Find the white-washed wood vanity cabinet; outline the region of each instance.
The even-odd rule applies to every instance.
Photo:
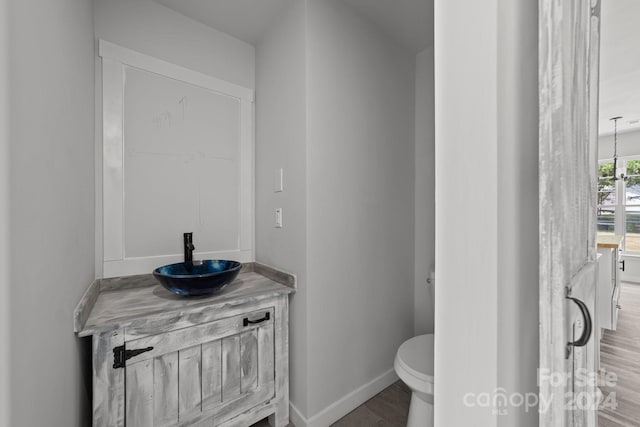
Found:
[[[294,291],[295,277],[256,263],[248,265],[235,281],[217,295],[203,298],[186,298],[174,295],[157,284],[151,275],[96,280],[76,308],[75,329],[79,336],[93,336],[93,425],[134,427],[157,426],[247,426],[269,415],[272,426],[288,425],[288,295]]]

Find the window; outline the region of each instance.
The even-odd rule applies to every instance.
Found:
[[[599,163],[597,209],[597,226],[599,234],[612,234],[625,235],[623,251],[640,253],[640,160],[618,159],[618,176],[622,173],[628,179],[615,181],[612,161]]]
[[[625,241],[625,250],[628,252],[640,252],[640,160],[628,160],[626,163],[626,170],[625,174],[628,178],[624,184],[625,198],[625,230],[626,234]]]
[[[613,162],[599,163],[598,186],[597,209],[597,224],[598,232],[602,234],[614,234],[615,228],[616,194],[616,188],[613,171]]]

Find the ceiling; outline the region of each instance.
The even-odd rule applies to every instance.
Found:
[[[152,0],[179,13],[253,45],[257,44],[262,34],[274,21],[284,8],[298,0]],[[376,25],[389,36],[413,53],[417,53],[427,47],[433,45],[433,0],[342,0],[358,13]]]
[[[640,0],[604,0],[602,3],[601,18],[600,89],[600,135],[613,134],[613,124],[609,119],[616,116],[624,116],[618,123],[618,132],[640,130]]]
[[[298,0],[153,0],[179,13],[248,43],[255,45],[263,33],[285,7]]]
[[[433,5],[433,0],[342,0],[347,4],[378,26],[385,32],[413,53],[417,53],[433,45],[433,22],[434,18]]]

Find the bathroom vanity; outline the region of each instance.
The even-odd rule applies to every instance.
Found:
[[[288,425],[288,295],[295,291],[295,277],[252,261],[255,253],[254,188],[254,94],[253,90],[100,39],[102,111],[102,175],[96,185],[96,205],[102,208],[96,228],[102,231],[96,248],[103,256],[95,269],[107,278],[94,281],[75,311],[75,330],[79,337],[93,337],[93,426],[161,426],[247,426],[269,415],[272,426]],[[152,272],[171,291],[193,295],[227,285],[212,296],[186,297],[177,295],[162,287],[151,274],[131,275]],[[179,236],[184,236],[185,261],[178,258]],[[200,262],[196,268],[192,256],[196,246]],[[186,233],[185,224],[192,226]]]
[[[93,426],[247,426],[268,416],[272,426],[288,425],[288,295],[295,292],[295,277],[258,263],[247,263],[234,281],[216,295],[206,297],[188,298],[173,294],[160,286],[151,275],[143,275],[96,280],[89,288],[78,305],[74,314],[74,328],[79,337],[92,336],[93,380]]]

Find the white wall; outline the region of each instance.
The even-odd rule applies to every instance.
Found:
[[[96,39],[103,39],[133,50],[249,88],[255,89],[255,50],[253,46],[182,15],[151,0],[94,0],[94,22]],[[95,118],[96,124],[95,135],[96,153],[95,164],[96,200],[96,255],[95,263],[97,276],[102,277],[102,158],[102,128],[101,63],[96,47],[96,93]]]
[[[91,386],[88,340],[77,340],[73,332],[72,310],[94,277],[93,262],[94,258],[93,79],[94,54],[93,49],[92,3],[88,0],[37,0],[26,2],[16,0],[11,3],[9,14],[10,30],[11,126],[10,215],[11,281],[10,312],[12,325],[10,341],[2,343],[11,350],[11,427],[49,426],[87,426],[90,421],[89,391]]]
[[[297,277],[297,292],[290,298],[290,399],[296,410],[307,413],[307,351],[308,335],[307,331],[306,228],[306,15],[306,2],[299,1],[293,4],[262,38],[256,49],[256,260],[295,273]],[[274,193],[274,171],[280,168],[284,169],[284,192]],[[283,208],[283,228],[274,228],[274,212],[277,207]]]
[[[9,126],[10,122],[9,111],[10,101],[8,96],[0,96],[0,236],[4,236],[0,241],[0,343],[10,343],[10,296],[9,292],[10,280],[10,243],[9,239],[10,229],[9,209],[10,191],[9,175],[10,159],[10,135]],[[9,90],[9,33],[8,0],[0,0],[0,93],[7,94]],[[8,345],[2,345],[0,349],[0,378],[4,379],[0,383],[0,426],[10,426],[10,366],[9,359],[10,353]]]
[[[392,363],[399,344],[413,334],[414,258],[414,161],[415,57],[391,42],[377,29],[338,0],[298,2],[285,13],[256,47],[256,259],[297,273],[299,289],[291,301],[291,419],[298,425],[320,426],[329,424],[396,379]],[[429,94],[429,69],[421,74],[421,108],[426,120],[420,125],[422,157],[429,157]],[[274,169],[283,167],[286,183],[283,193],[273,193]],[[274,208],[283,207],[284,229],[273,228]]]
[[[490,409],[467,408],[463,403],[465,393],[492,392],[497,386],[497,280],[497,239],[498,235],[497,212],[497,70],[497,0],[480,3],[466,0],[435,0],[435,101],[436,129],[436,251],[437,291],[435,295],[435,319],[438,329],[435,339],[435,389],[434,394],[435,424],[439,426],[481,425],[486,427],[497,426]]]
[[[498,147],[498,310],[498,384],[510,393],[537,393],[537,368],[539,364],[539,326],[538,191],[538,68],[537,53],[538,39],[537,24],[537,2],[502,0],[499,4],[498,41]],[[539,423],[537,408],[531,408],[528,412],[522,407],[511,407],[498,418],[498,426],[535,427]]]
[[[393,362],[398,346],[413,333],[414,219],[414,91],[415,56],[405,52],[338,0],[308,1],[307,130],[307,307],[309,338],[308,360],[309,374],[308,415],[326,425],[331,421],[329,414],[341,416],[353,408],[327,408],[362,386],[371,385],[366,391],[373,392],[394,380]]]
[[[469,407],[464,404],[465,393],[492,393],[500,386],[508,387],[507,393],[537,392],[535,380],[538,350],[537,213],[537,34],[536,5],[532,2],[497,0],[482,3],[466,0],[435,0],[436,173],[436,259],[437,283],[435,318],[438,330],[435,345],[435,425],[449,426],[468,425],[496,426],[501,425],[537,425],[537,414],[523,414],[514,408],[506,417],[492,413],[493,408]]]
[[[618,157],[635,156],[640,156],[640,130],[630,132],[618,133],[617,140],[617,151]],[[612,135],[604,135],[599,137],[598,148],[598,159],[612,159],[614,151],[614,136]]]
[[[175,12],[151,0],[94,0],[95,36],[137,51],[249,88],[254,88],[255,53],[253,46]]]
[[[434,329],[434,284],[427,284],[426,280],[430,273],[435,267],[435,182],[434,87],[434,64],[433,59],[434,49],[430,47],[419,53],[416,58],[415,141],[415,248],[415,261],[414,328],[414,335],[433,333]]]

